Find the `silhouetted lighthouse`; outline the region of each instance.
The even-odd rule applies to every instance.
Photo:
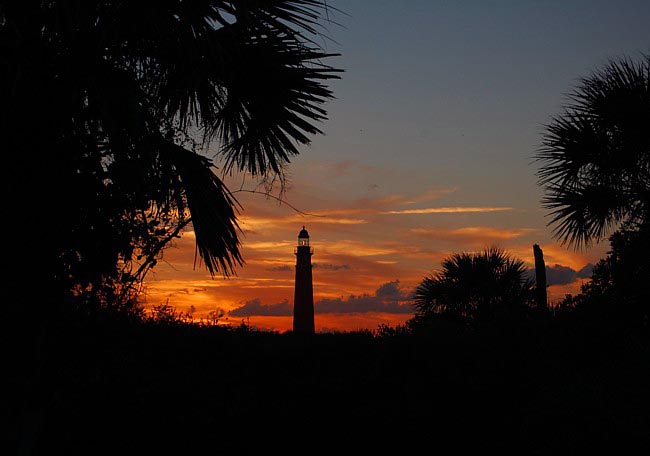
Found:
[[[293,331],[296,333],[307,334],[315,334],[314,317],[313,294],[311,257],[313,250],[309,245],[309,235],[304,226],[298,236],[298,245],[294,252],[296,256],[296,269],[295,282],[294,305]]]

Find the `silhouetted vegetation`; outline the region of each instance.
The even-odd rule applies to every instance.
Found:
[[[441,271],[423,280],[417,288],[415,294],[415,301],[418,317],[442,315],[469,321],[488,321],[500,316],[508,316],[523,315],[532,297],[532,285],[524,278],[525,269],[524,262],[511,256],[500,248],[490,248],[478,253],[462,253],[454,254],[443,260]]]
[[[322,104],[333,95],[323,83],[336,76],[336,70],[322,62],[327,56],[311,37],[319,32],[318,22],[327,6],[318,0],[239,1],[209,1],[121,2],[92,0],[80,2],[3,2],[0,8],[0,112],[0,136],[8,161],[4,177],[11,194],[20,196],[9,208],[29,241],[23,245],[21,264],[38,270],[40,286],[49,292],[50,307],[73,301],[82,308],[132,306],[140,282],[167,244],[191,223],[195,232],[198,257],[212,274],[230,275],[243,260],[240,254],[236,200],[217,175],[214,162],[203,155],[212,142],[218,146],[217,158],[224,174],[238,169],[266,182],[283,181],[283,169],[298,152],[297,145],[309,143],[309,135],[321,133],[314,123],[327,118]]]
[[[647,264],[650,242],[650,55],[644,55],[638,62],[628,59],[612,61],[601,70],[582,80],[578,87],[570,96],[571,102],[562,114],[554,118],[544,137],[544,144],[537,157],[542,164],[538,176],[546,191],[545,206],[550,209],[556,236],[564,242],[577,247],[587,246],[593,241],[598,241],[610,233],[611,252],[594,269],[592,281],[584,286],[581,294],[575,297],[569,296],[562,304],[563,308],[577,308],[584,312],[604,318],[620,318],[647,326],[650,309],[650,289],[647,279],[650,275]]]
[[[440,319],[425,328],[386,328],[377,332],[318,334],[312,337],[266,332],[243,327],[202,326],[155,321],[133,324],[121,322],[71,326],[47,350],[40,386],[29,395],[11,394],[8,405],[24,419],[11,418],[6,424],[14,436],[27,423],[31,425],[33,454],[97,454],[139,449],[147,453],[174,448],[193,454],[197,445],[205,451],[234,452],[244,447],[281,448],[286,444],[284,432],[299,430],[311,438],[327,437],[324,445],[383,445],[409,436],[411,444],[500,447],[537,454],[578,453],[590,445],[622,451],[625,446],[646,444],[650,422],[650,341],[647,332],[604,322],[585,321],[572,312],[549,320],[524,320],[515,325],[498,320],[472,328],[462,322]],[[10,385],[23,392],[25,370],[9,371]],[[372,437],[366,429],[391,428],[385,438]],[[18,444],[11,439],[8,449]]]
[[[199,445],[209,452],[240,452],[259,441],[276,451],[277,439],[315,442],[347,449],[351,440],[390,439],[390,432],[376,437],[374,430],[410,425],[412,441],[423,441],[429,451],[450,442],[462,452],[466,440],[532,454],[578,453],[591,446],[618,451],[648,445],[650,424],[649,244],[650,148],[650,59],[616,61],[581,82],[565,111],[549,125],[538,158],[542,164],[539,174],[558,239],[580,247],[610,234],[611,251],[594,269],[592,281],[552,311],[532,308],[536,296],[524,275],[524,262],[497,248],[452,255],[416,289],[416,316],[402,326],[350,333],[307,335],[261,331],[247,325],[223,326],[218,313],[198,324],[166,302],[145,313],[136,300],[141,280],[165,248],[190,222],[195,230],[198,256],[212,274],[230,275],[243,261],[239,249],[236,200],[217,175],[213,161],[201,154],[215,140],[222,172],[244,171],[270,185],[283,179],[284,168],[326,116],[321,104],[333,96],[323,83],[338,71],[322,63],[328,55],[311,40],[327,2],[318,0],[90,1],[4,2],[0,5],[0,139],[8,160],[3,172],[9,214],[21,223],[21,242],[11,242],[9,282],[19,291],[37,288],[31,300],[19,296],[9,309],[34,309],[33,313],[5,319],[9,341],[7,413],[2,415],[8,451],[25,454],[155,453]],[[271,427],[276,440],[231,438],[255,436]]]
[[[650,54],[636,62],[627,58],[611,62],[601,70],[581,80],[580,84],[569,96],[570,102],[561,114],[553,118],[544,135],[543,145],[536,158],[543,164],[538,172],[540,184],[544,187],[546,194],[543,205],[550,209],[556,237],[566,243],[582,246],[602,239],[622,222],[631,230],[650,222],[650,97]]]
[[[650,233],[647,226],[638,230],[620,229],[610,236],[611,249],[608,253],[607,257],[599,261],[594,268],[591,280],[582,286],[581,293],[576,296],[569,296],[560,304],[564,308],[570,308],[577,312],[585,318],[597,318],[610,321],[622,320],[630,324],[648,327],[650,323],[650,267],[648,263],[648,254],[650,250]]]

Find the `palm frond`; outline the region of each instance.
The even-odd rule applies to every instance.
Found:
[[[580,248],[603,238],[618,224],[642,217],[650,204],[650,136],[648,130],[650,123],[650,56],[644,55],[639,63],[626,58],[610,62],[605,68],[582,80],[576,90],[569,95],[568,104],[561,115],[553,117],[545,132],[541,146],[535,158],[541,164],[537,174],[539,184],[546,190],[543,205],[550,210],[550,225],[554,225],[554,235],[564,243]]]
[[[264,176],[270,173],[282,173],[283,166],[298,152],[297,144],[309,144],[309,136],[322,133],[315,123],[326,119],[326,111],[320,106],[333,96],[323,81],[337,78],[340,71],[321,62],[336,55],[323,52],[307,35],[318,33],[318,20],[328,7],[325,2],[316,0],[232,1],[204,1],[196,3],[169,0],[163,8],[156,8],[154,20],[144,18],[147,9],[141,5],[121,4],[115,7],[116,20],[107,24],[101,33],[105,38],[103,45],[107,50],[107,59],[137,75],[144,89],[171,123],[175,121],[184,129],[194,125],[203,129],[206,140],[218,139],[225,162],[224,172],[236,169]],[[234,18],[230,23],[222,17],[227,14]],[[122,45],[126,40],[132,45],[125,49]]]
[[[239,244],[236,216],[237,202],[214,172],[211,160],[174,143],[173,139],[165,139],[159,130],[147,103],[147,94],[141,89],[134,78],[108,67],[95,82],[97,86],[92,98],[102,116],[103,130],[109,139],[112,157],[110,178],[118,193],[141,198],[140,207],[156,206],[163,211],[176,211],[182,223],[185,207],[189,210],[196,237],[197,251],[211,275],[220,272],[226,276],[233,274],[236,266],[243,265]]]
[[[107,1],[3,2],[0,9],[0,65],[7,70],[0,76],[6,108],[0,124],[21,170],[40,162],[39,172],[23,182],[16,176],[14,186],[34,194],[51,192],[53,201],[69,203],[68,209],[47,208],[48,218],[61,217],[44,261],[65,293],[96,287],[102,294],[108,285],[142,277],[164,246],[191,218],[196,236],[197,252],[211,274],[231,275],[243,261],[239,248],[237,219],[238,203],[216,175],[212,160],[194,152],[207,150],[209,141],[218,141],[226,172],[236,168],[269,179],[279,176],[300,145],[308,143],[311,135],[319,133],[318,123],[327,117],[322,105],[333,96],[325,82],[337,76],[337,70],[322,62],[330,57],[316,41],[323,35],[322,18],[329,8],[325,0],[145,0],[137,1]],[[134,265],[144,257],[144,265]]]
[[[227,276],[234,273],[236,266],[241,266],[243,262],[239,248],[240,243],[238,237],[239,228],[236,218],[237,202],[213,171],[209,159],[169,142],[161,142],[161,154],[177,171],[191,217],[196,239],[197,250],[208,270],[213,275],[218,272]]]
[[[314,123],[326,119],[326,111],[320,106],[333,95],[322,81],[338,78],[336,69],[321,63],[321,59],[333,56],[305,47],[289,38],[277,35],[270,35],[262,39],[241,44],[231,56],[229,79],[222,81],[226,91],[224,103],[215,120],[208,130],[208,137],[218,137],[223,145],[221,152],[225,160],[225,172],[234,168],[256,175],[264,175],[270,172],[281,173],[283,165],[289,162],[291,157],[298,154],[297,144],[309,144],[309,135],[322,133]]]
[[[495,307],[503,306],[511,308],[518,305],[524,305],[531,286],[530,282],[524,279],[525,267],[523,262],[498,247],[490,247],[480,252],[474,253],[463,252],[450,255],[441,262],[442,268],[434,274],[424,278],[416,289],[414,299],[417,312],[421,315],[444,313],[450,313],[463,318],[476,318],[480,314],[486,315],[494,311]]]

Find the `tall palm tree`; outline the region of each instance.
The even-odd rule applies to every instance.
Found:
[[[243,261],[239,248],[237,201],[215,173],[215,163],[201,153],[211,142],[218,145],[217,161],[223,174],[239,170],[263,179],[283,176],[283,169],[311,135],[321,132],[314,123],[327,118],[322,104],[333,95],[323,82],[336,77],[337,70],[321,62],[329,56],[317,43],[319,21],[327,8],[325,0],[231,0],[57,1],[12,0],[0,4],[0,141],[7,160],[3,176],[10,211],[20,223],[25,240],[16,256],[20,267],[42,272],[41,283],[59,284],[72,293],[81,293],[112,277],[139,279],[155,262],[158,252],[189,223],[193,224],[198,254],[210,273],[232,274]]]
[[[604,68],[581,80],[579,85],[569,96],[569,101],[562,114],[555,116],[547,127],[543,139],[543,144],[536,157],[541,164],[538,174],[540,184],[545,190],[544,207],[549,208],[555,236],[565,243],[579,247],[601,240],[618,225],[639,226],[650,222],[650,55],[645,55],[637,62],[626,58],[608,63]]]
[[[453,254],[442,261],[442,270],[424,279],[417,288],[415,294],[415,303],[418,315],[423,316],[434,314],[447,314],[471,320],[490,320],[501,310],[507,312],[525,304],[531,295],[531,283],[524,277],[525,269],[523,261],[515,258],[498,248],[490,248],[478,253],[459,253]]]

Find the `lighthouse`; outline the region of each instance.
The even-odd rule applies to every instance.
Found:
[[[304,225],[298,236],[298,244],[294,252],[296,256],[296,268],[295,281],[294,304],[293,327],[294,333],[309,334],[314,334],[315,330],[314,321],[313,291],[312,278],[312,269],[311,258],[313,251],[309,244],[309,235]]]

